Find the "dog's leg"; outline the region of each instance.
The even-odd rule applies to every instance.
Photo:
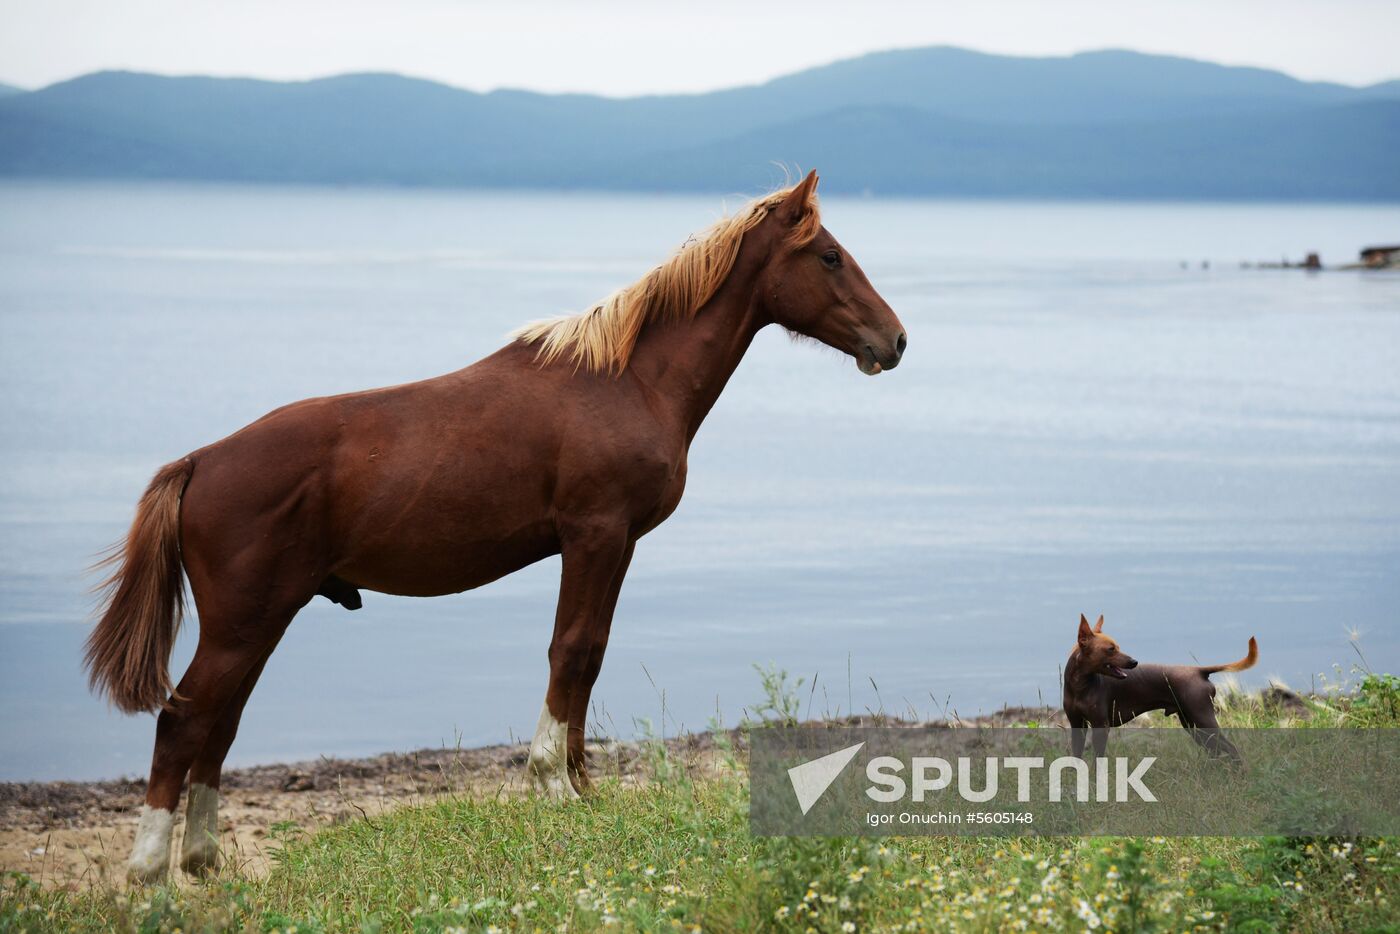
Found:
[[[1193,740],[1204,749],[1211,758],[1227,758],[1236,764],[1241,764],[1242,758],[1237,748],[1221,731],[1213,707],[1197,711],[1191,711],[1182,706],[1178,711],[1178,718],[1190,734]]]
[[[1093,726],[1092,731],[1092,739],[1095,756],[1101,758],[1105,756],[1109,729],[1106,727]]]
[[[1086,729],[1087,721],[1070,715],[1069,719],[1071,730],[1071,744],[1073,757],[1082,759],[1086,741]]]

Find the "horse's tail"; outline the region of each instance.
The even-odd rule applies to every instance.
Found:
[[[1249,637],[1247,656],[1238,661],[1226,664],[1207,666],[1203,666],[1199,669],[1207,675],[1219,672],[1236,672],[1246,670],[1252,667],[1256,664],[1258,657],[1257,643],[1255,637]]]
[[[125,542],[116,544],[96,568],[115,567],[97,589],[102,594],[100,620],[86,643],[85,661],[91,687],[126,714],[160,710],[173,692],[168,670],[169,658],[184,610],[184,578],[179,539],[181,497],[195,466],[189,457],[160,468],[143,495]]]

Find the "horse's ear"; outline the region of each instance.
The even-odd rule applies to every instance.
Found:
[[[1098,618],[1096,623],[1094,627],[1094,632],[1098,633],[1102,632],[1104,624],[1104,616],[1101,614]]]
[[[815,193],[818,181],[817,173],[813,169],[799,184],[795,186],[778,208],[779,217],[789,224],[796,224],[811,211],[811,199]]]
[[[1081,614],[1078,630],[1078,641],[1082,644],[1092,641],[1093,631],[1090,626],[1086,617]]]

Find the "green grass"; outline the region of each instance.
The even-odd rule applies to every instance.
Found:
[[[748,789],[742,771],[703,778],[686,774],[657,747],[652,764],[659,779],[639,788],[608,781],[584,802],[562,804],[530,798],[454,798],[308,834],[279,826],[275,866],[263,879],[231,877],[146,890],[45,891],[18,874],[6,879],[0,896],[0,932],[67,930],[192,931],[686,930],[731,931],[1019,930],[1186,931],[1400,931],[1400,862],[1392,839],[1342,840],[1198,838],[1054,839],[1023,838],[759,839],[748,834]],[[1397,728],[1400,678],[1367,674],[1352,693],[1334,694],[1316,707],[1309,724]],[[1234,727],[1278,724],[1281,718],[1252,698],[1222,695],[1223,720]]]

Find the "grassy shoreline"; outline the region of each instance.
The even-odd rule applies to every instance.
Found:
[[[191,931],[686,930],[728,931],[1007,930],[1400,931],[1400,857],[1395,839],[1173,838],[894,838],[886,839],[754,838],[747,827],[748,787],[740,756],[730,751],[719,767],[695,768],[658,742],[645,746],[645,782],[606,777],[588,800],[565,804],[518,795],[463,793],[310,832],[290,822],[272,828],[277,847],[270,872],[257,879],[229,869],[208,882],[177,881],[148,891],[103,887],[77,892],[44,890],[20,874],[9,874],[0,890],[0,932],[67,930]],[[1222,693],[1222,721],[1228,728],[1297,725],[1375,728],[1400,727],[1400,679],[1369,674],[1353,692],[1305,699],[1306,711],[1277,708],[1256,697]],[[771,692],[781,710],[781,684]]]

